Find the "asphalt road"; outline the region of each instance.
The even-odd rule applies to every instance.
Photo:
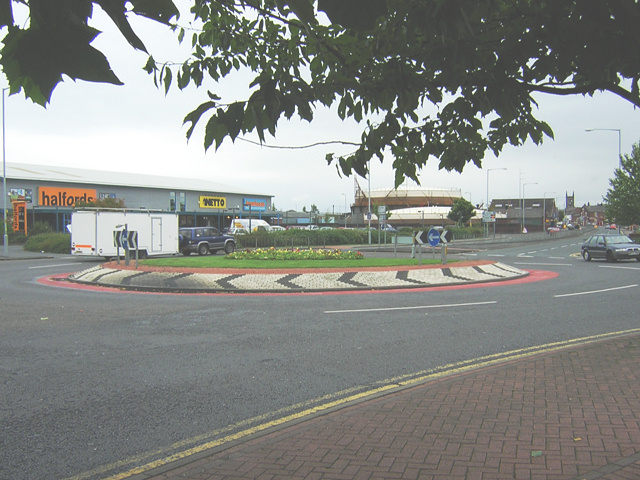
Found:
[[[539,282],[421,292],[253,296],[169,295],[89,291],[47,287],[36,283],[37,277],[86,269],[93,263],[64,256],[48,259],[0,262],[0,480],[100,479],[258,424],[320,404],[443,365],[510,350],[584,336],[639,327],[636,298],[640,292],[640,263],[585,262],[577,255],[579,239],[573,238],[489,250],[480,248],[466,254],[472,258],[491,258],[526,269],[551,271],[558,276]]]

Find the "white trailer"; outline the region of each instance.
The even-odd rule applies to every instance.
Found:
[[[145,258],[149,256],[177,254],[179,250],[179,224],[178,215],[174,213],[147,211],[109,210],[94,209],[96,210],[80,210],[72,213],[71,224],[71,254],[77,256],[100,256],[109,259],[118,255],[124,256],[125,252],[123,248],[117,246],[116,239],[125,228],[129,232],[137,232],[137,248],[139,258]],[[135,251],[136,245],[131,245],[130,252]]]

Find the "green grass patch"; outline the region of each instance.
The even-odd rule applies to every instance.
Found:
[[[398,266],[419,265],[419,259],[367,258],[353,260],[348,259],[332,260],[310,260],[306,259],[294,260],[238,260],[219,255],[208,255],[195,257],[177,257],[140,260],[139,265],[194,268],[231,268],[254,269],[298,269],[311,268],[315,269],[322,268],[352,268]],[[422,265],[439,264],[441,260],[427,259],[422,259]]]

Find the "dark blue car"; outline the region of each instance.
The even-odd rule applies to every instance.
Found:
[[[581,246],[581,254],[585,261],[591,261],[592,258],[603,258],[610,262],[622,259],[634,259],[640,262],[640,245],[635,243],[628,236],[621,234],[595,234],[588,238]]]
[[[209,253],[215,254],[217,251],[222,250],[227,254],[235,252],[236,246],[236,242],[233,236],[222,234],[216,227],[190,227],[179,229],[179,238],[180,252],[184,255],[189,255],[196,252],[200,255],[205,255]]]

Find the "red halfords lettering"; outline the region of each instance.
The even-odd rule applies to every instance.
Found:
[[[263,201],[251,200],[253,201],[246,201],[245,204],[247,206],[256,207],[260,207],[264,208],[266,205],[267,204]]]
[[[66,191],[58,191],[56,196],[56,193],[50,195],[44,192],[41,192],[40,205],[43,206],[73,206],[79,201],[91,202],[95,200],[95,198],[87,195],[87,191],[80,195],[75,196],[71,195],[68,196]]]

